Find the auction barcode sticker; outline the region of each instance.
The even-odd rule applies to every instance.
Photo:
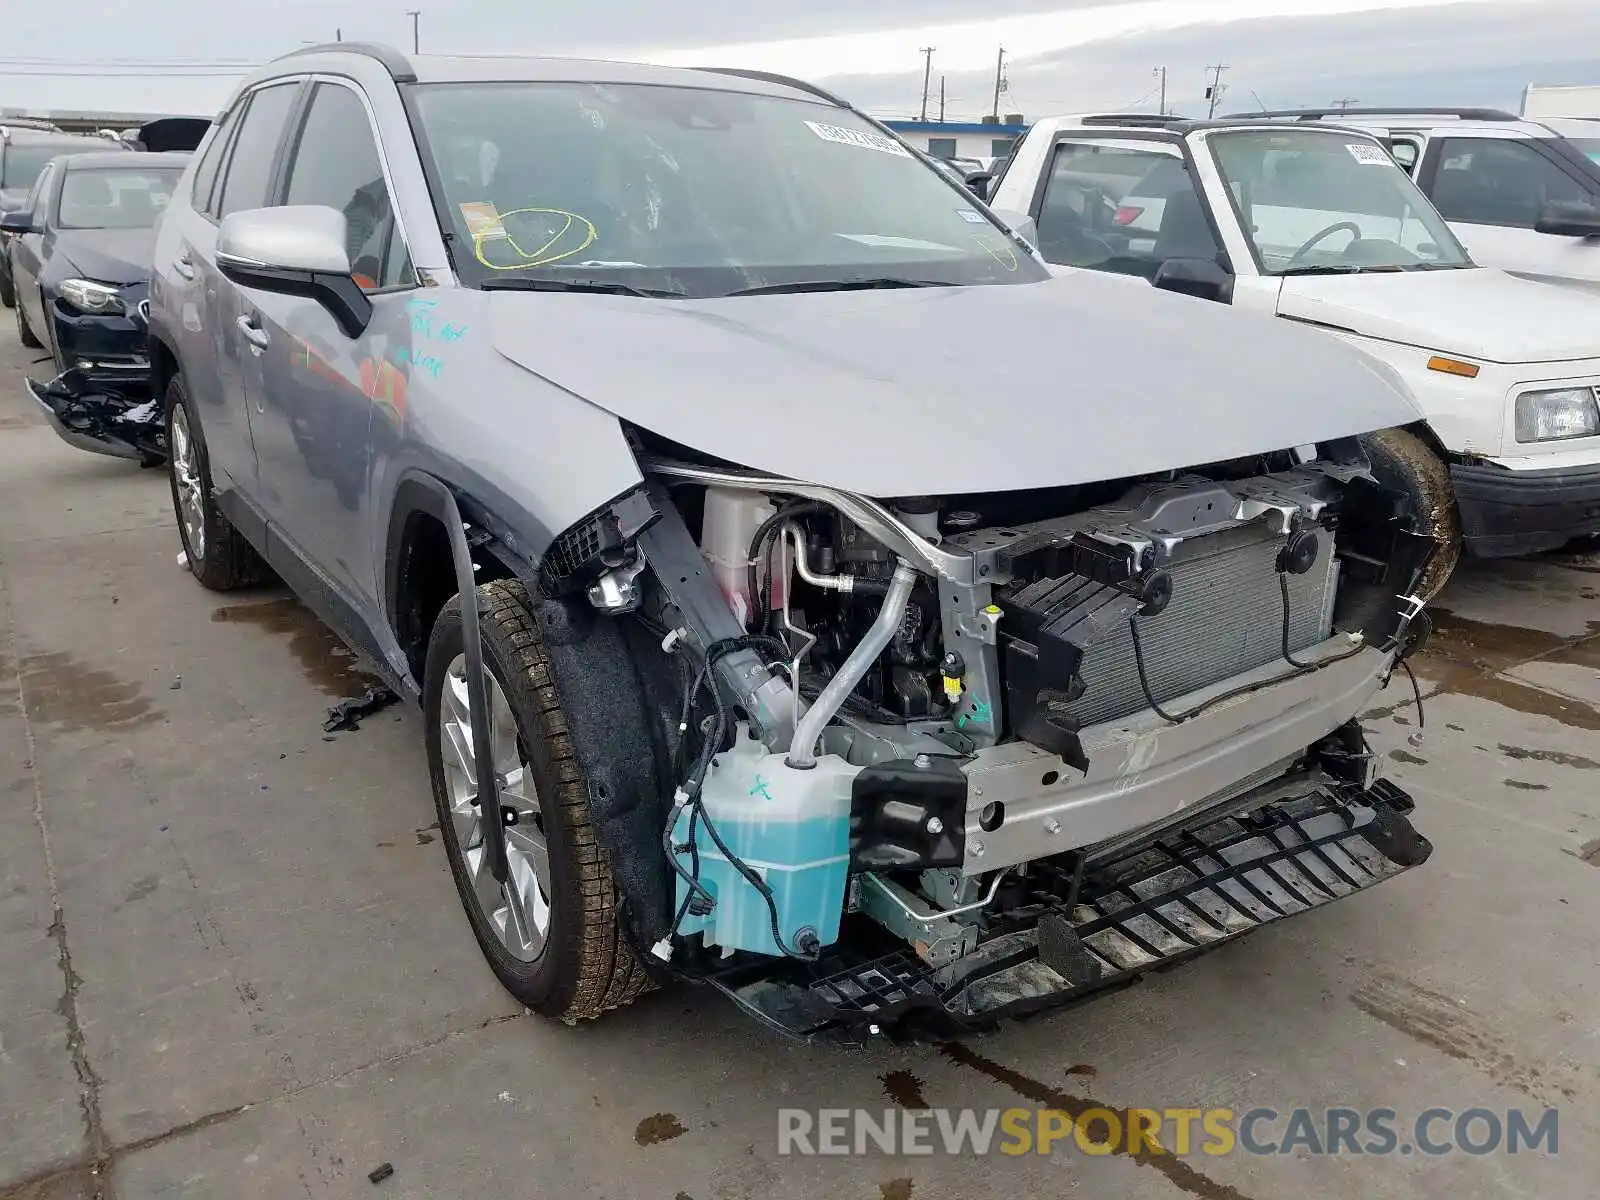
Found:
[[[835,143],[892,154],[910,158],[910,152],[896,140],[882,135],[808,120],[804,123],[820,138]]]
[[[1351,155],[1360,163],[1367,165],[1388,165],[1392,161],[1388,154],[1379,146],[1369,143],[1349,143],[1347,148]]]

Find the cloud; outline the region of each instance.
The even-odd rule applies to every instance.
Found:
[[[773,0],[665,5],[656,0],[610,0],[562,8],[471,0],[279,0],[264,34],[261,21],[214,22],[208,0],[146,0],[133,21],[111,0],[78,0],[70,26],[47,7],[24,6],[7,19],[7,50],[0,50],[0,105],[36,108],[211,112],[222,105],[237,83],[233,70],[198,64],[259,61],[333,34],[410,45],[409,7],[421,7],[422,48],[441,52],[572,53],[765,67],[820,80],[883,115],[914,115],[922,97],[921,46],[935,46],[934,79],[945,76],[949,116],[974,119],[992,107],[995,48],[1007,46],[1005,110],[1037,115],[1095,108],[1156,107],[1155,66],[1168,67],[1169,101],[1182,112],[1202,112],[1206,65],[1228,63],[1226,108],[1321,103],[1346,95],[1373,102],[1446,102],[1515,105],[1526,82],[1600,82],[1600,67],[1574,60],[1572,48],[1600,43],[1600,5],[1588,0],[1091,0],[853,0]],[[131,60],[164,62],[161,68],[122,69]]]

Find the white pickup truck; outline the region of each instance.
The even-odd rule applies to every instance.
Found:
[[[1449,513],[1458,545],[1436,560],[1428,590],[1440,588],[1461,553],[1501,558],[1552,549],[1600,532],[1600,308],[1593,295],[1477,266],[1433,206],[1375,136],[1294,121],[1197,121],[1147,116],[1078,116],[1044,120],[1033,125],[991,182],[976,176],[971,185],[1010,219],[1031,218],[1043,257],[1058,268],[1089,269],[1327,329],[1394,368],[1414,392],[1427,421],[1369,439],[1375,469],[1404,458],[1428,480],[1415,502]]]

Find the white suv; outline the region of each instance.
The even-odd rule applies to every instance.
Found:
[[[1063,116],[1034,124],[989,190],[993,208],[1018,227],[1030,217],[1042,256],[1060,273],[1089,269],[1310,325],[1346,339],[1400,374],[1428,419],[1407,430],[1389,431],[1373,444],[1374,458],[1401,458],[1432,481],[1414,501],[1460,523],[1459,549],[1486,558],[1551,550],[1600,531],[1600,312],[1592,295],[1478,266],[1427,199],[1372,134],[1313,122],[1248,120],[1194,121],[1146,116]],[[1441,586],[1456,556],[1442,556],[1430,584]],[[1160,330],[1151,330],[1152,353],[1160,354]]]
[[[1308,109],[1239,116],[1335,124],[1367,131],[1382,140],[1450,224],[1476,262],[1529,277],[1600,289],[1600,123],[1574,119],[1531,120],[1493,109],[1353,109]]]

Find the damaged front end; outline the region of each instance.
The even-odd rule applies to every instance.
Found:
[[[1427,630],[1415,588],[1438,543],[1425,517],[1376,483],[1356,438],[1145,477],[1026,492],[878,499],[698,460],[643,436],[638,445],[647,487],[561,538],[543,566],[544,606],[581,605],[642,628],[634,666],[669,714],[670,800],[633,805],[591,782],[629,904],[629,935],[663,969],[715,986],[765,1023],[796,1035],[874,1031],[906,1018],[961,1029],[1076,997],[1379,882],[1426,860],[1432,847],[1410,824],[1411,799],[1382,779],[1357,719]]]
[[[161,403],[150,396],[149,367],[145,360],[95,365],[95,371],[74,366],[48,381],[26,380],[27,388],[56,433],[69,445],[88,452],[137,461],[142,466],[158,466],[167,459],[164,415]]]

